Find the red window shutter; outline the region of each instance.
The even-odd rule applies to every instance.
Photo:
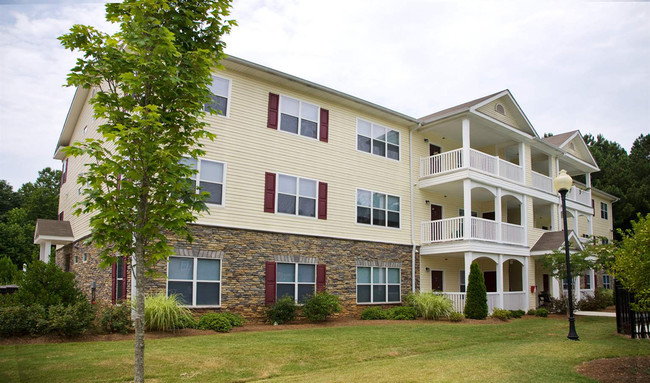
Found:
[[[114,305],[116,303],[117,285],[117,262],[112,264],[112,271],[111,278],[112,280],[111,287],[112,285],[111,300]]]
[[[319,182],[318,189],[318,219],[327,219],[327,187],[328,187],[327,183]]]
[[[329,119],[329,111],[321,108],[320,111],[320,135],[319,140],[323,142],[328,142]]]
[[[268,111],[267,122],[267,127],[273,129],[278,129],[279,107],[279,95],[277,94],[269,93]]]
[[[123,273],[123,278],[121,282],[122,284],[122,296],[118,298],[120,299],[124,299],[125,300],[127,296],[127,284],[128,280],[127,275],[127,258],[123,256],[123,270],[122,275]]]
[[[274,304],[276,299],[276,262],[266,262],[265,283],[265,304],[270,305]]]
[[[319,292],[325,291],[326,287],[326,265],[324,264],[318,264],[317,266],[316,287],[316,291]]]
[[[276,174],[267,172],[265,174],[265,184],[264,207],[264,212],[271,213],[275,213],[275,196],[276,178]]]
[[[64,219],[64,212],[60,212],[59,215],[59,221],[63,221]]]

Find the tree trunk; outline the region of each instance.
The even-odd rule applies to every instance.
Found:
[[[145,293],[144,247],[142,243],[142,239],[136,236],[135,266],[135,276],[137,288],[136,295],[136,306],[135,327],[134,358],[134,383],[144,383],[144,378],[145,332],[144,324],[145,310]]]

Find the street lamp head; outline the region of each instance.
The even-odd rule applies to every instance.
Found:
[[[568,175],[564,169],[562,169],[559,175],[553,179],[553,185],[555,189],[557,192],[570,190],[573,185],[573,181],[571,177]]]

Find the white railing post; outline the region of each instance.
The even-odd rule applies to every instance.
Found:
[[[463,161],[462,166],[469,169],[470,163],[469,165],[470,157],[470,122],[468,118],[462,119],[462,157]]]

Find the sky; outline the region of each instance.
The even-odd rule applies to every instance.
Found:
[[[341,91],[416,118],[508,88],[539,134],[578,130],[619,142],[628,152],[637,136],[650,133],[650,2],[522,1],[440,1],[330,0],[326,1],[286,0],[234,0],[231,17],[239,23],[226,38],[226,53]],[[75,24],[88,24],[106,32],[114,32],[118,27],[105,22],[103,1],[0,0],[0,178],[8,181],[16,191],[23,183],[36,180],[38,171],[48,166],[60,169],[61,163],[52,157],[75,90],[63,86],[78,54],[63,49],[57,39]]]

